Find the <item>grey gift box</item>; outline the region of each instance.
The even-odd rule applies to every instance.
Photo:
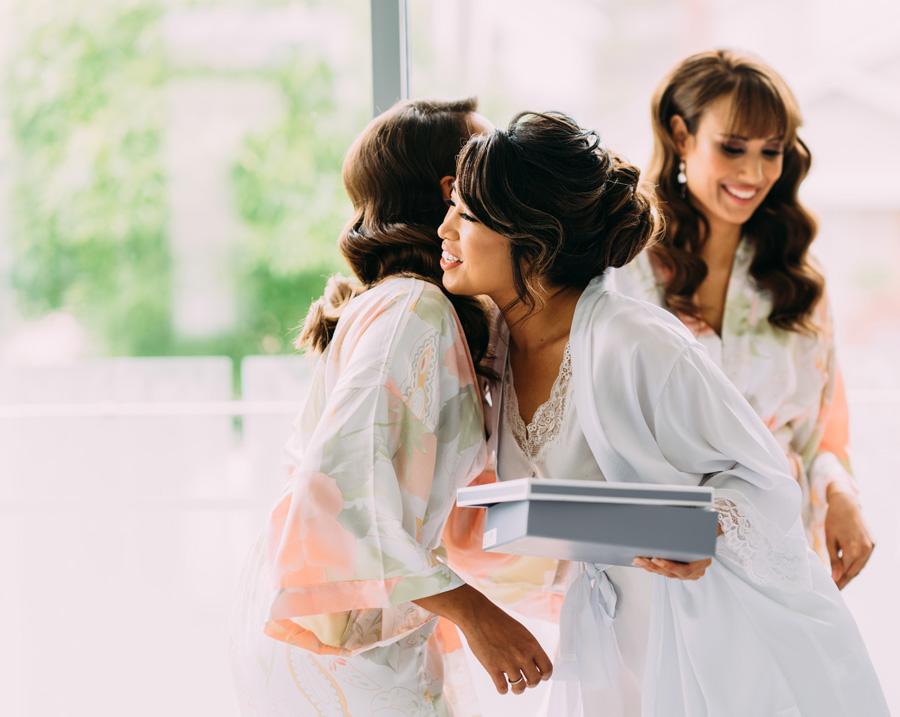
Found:
[[[701,487],[635,484],[524,478],[459,489],[456,503],[462,507],[487,508],[483,544],[487,551],[549,557],[606,564],[630,565],[636,556],[651,556],[686,562],[707,558],[715,555],[717,514],[713,507],[713,489]]]

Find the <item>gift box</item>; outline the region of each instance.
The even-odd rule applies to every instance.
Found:
[[[547,557],[604,564],[631,565],[635,556],[659,557],[686,563],[715,555],[717,514],[713,507],[713,489],[702,487],[524,478],[459,489],[456,503],[462,507],[483,508],[487,510],[482,547],[488,551]]]

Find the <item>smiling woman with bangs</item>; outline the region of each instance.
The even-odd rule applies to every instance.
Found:
[[[849,470],[847,404],[835,356],[831,314],[822,273],[808,251],[816,233],[816,222],[798,200],[798,188],[810,169],[811,154],[797,133],[802,120],[796,101],[781,76],[761,62],[721,49],[686,58],[664,79],[651,105],[655,147],[649,175],[656,186],[667,226],[660,241],[629,265],[615,272],[614,283],[617,290],[668,308],[687,325],[768,426],[784,450],[802,492],[802,513],[808,541],[826,564],[830,564],[834,581],[842,588],[863,569],[874,547],[859,507],[857,486]]]

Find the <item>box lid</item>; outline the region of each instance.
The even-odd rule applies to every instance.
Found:
[[[596,481],[526,478],[521,478],[477,486],[462,488],[457,491],[457,504],[462,507],[487,507],[500,503],[523,500],[643,504],[712,508],[714,490],[707,487]]]

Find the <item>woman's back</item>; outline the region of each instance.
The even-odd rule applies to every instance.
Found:
[[[370,714],[379,706],[400,708],[401,687],[433,705],[435,715],[445,715],[434,639],[435,616],[411,601],[463,583],[437,556],[440,535],[458,489],[481,471],[484,460],[483,420],[475,375],[459,322],[448,299],[435,285],[420,279],[399,276],[386,279],[347,303],[328,347],[322,355],[306,402],[286,448],[290,480],[245,571],[236,628],[235,670],[246,714],[270,714],[275,706],[332,705],[355,714]]]

